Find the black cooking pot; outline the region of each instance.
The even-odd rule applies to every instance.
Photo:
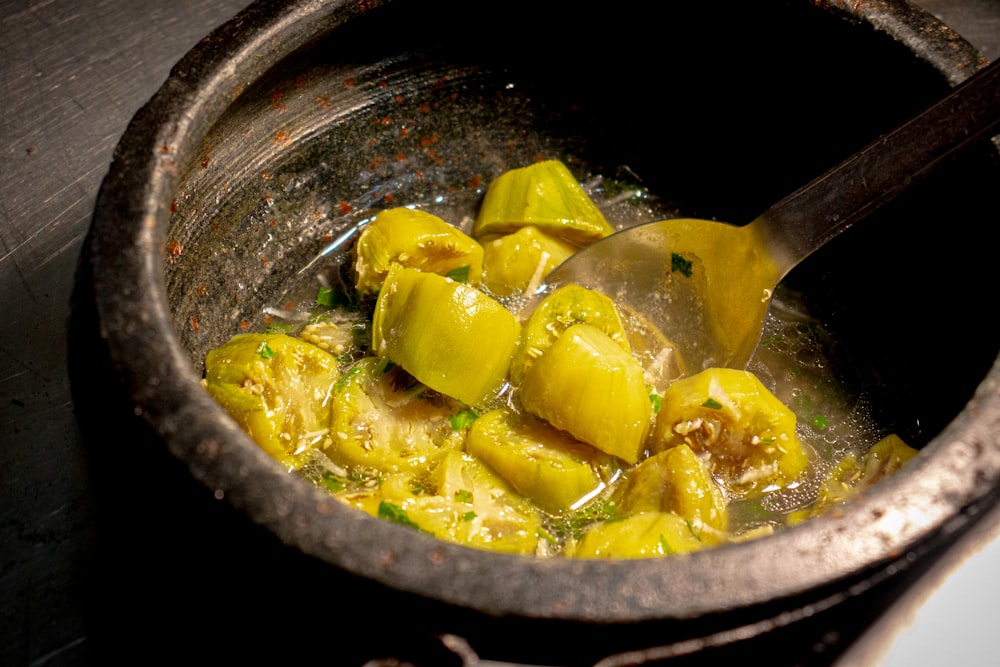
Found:
[[[94,639],[111,657],[150,647],[172,659],[328,655],[336,665],[427,650],[438,633],[457,633],[489,657],[552,665],[584,665],[632,649],[640,652],[604,664],[636,664],[746,644],[747,637],[781,637],[762,650],[830,657],[875,613],[903,572],[915,571],[993,502],[1000,486],[1000,401],[997,334],[986,324],[995,278],[1000,161],[992,143],[983,143],[820,252],[787,280],[833,332],[839,357],[877,416],[922,452],[905,470],[837,511],[761,540],[664,559],[613,561],[524,558],[457,547],[344,507],[276,464],[245,436],[199,385],[205,352],[238,332],[263,328],[264,315],[322,247],[380,207],[445,198],[459,207],[477,199],[492,176],[541,156],[562,158],[579,174],[627,172],[687,215],[742,223],[897,123],[983,65],[978,53],[939,22],[902,0],[864,3],[712,1],[584,8],[576,2],[508,2],[482,9],[450,1],[258,1],[198,44],[130,124],[104,182],[80,266],[69,339],[74,396],[102,490],[105,549],[94,558]],[[823,618],[822,639],[778,633]],[[829,611],[853,605],[849,620],[830,621]]]

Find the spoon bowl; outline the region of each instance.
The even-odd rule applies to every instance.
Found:
[[[551,272],[537,291],[541,296],[563,285],[574,283],[605,293],[666,337],[691,373],[710,367],[745,368],[756,350],[774,290],[787,273],[822,246],[899,195],[959,151],[988,136],[1000,126],[1000,63],[995,62],[979,71],[934,104],[772,206],[748,224],[740,226],[707,220],[680,217],[629,227],[583,249]]]

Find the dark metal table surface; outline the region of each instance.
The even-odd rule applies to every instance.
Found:
[[[248,0],[83,0],[0,0],[0,302],[3,306],[0,342],[0,619],[0,665],[79,665],[95,663],[88,620],[93,590],[87,584],[99,540],[94,518],[94,490],[73,408],[66,365],[66,325],[75,264],[111,154],[131,117],[162,83],[174,63],[206,33],[244,7]],[[912,608],[926,603],[930,594],[960,573],[968,556],[987,544],[984,553],[997,552],[999,516],[989,516],[909,593],[904,595],[845,660],[869,661],[911,618]],[[923,0],[921,4],[979,48],[991,60],[1000,55],[1000,0]],[[136,656],[136,663],[156,662],[154,648],[148,656]],[[989,595],[967,602],[970,612]]]

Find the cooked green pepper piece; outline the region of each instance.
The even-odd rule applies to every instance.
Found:
[[[590,528],[580,541],[566,554],[580,558],[641,558],[667,556],[695,551],[705,547],[686,520],[668,512],[647,512],[597,524]]]
[[[471,455],[456,452],[450,454],[433,471],[430,480],[438,495],[453,500],[461,505],[459,513],[462,520],[454,534],[465,544],[500,551],[519,553],[532,553],[536,548],[541,521],[537,511],[486,466]]]
[[[821,488],[815,506],[815,510],[822,510],[829,506],[846,500],[879,481],[894,474],[919,452],[915,448],[908,446],[897,434],[889,434],[874,445],[859,459],[852,453],[847,455],[836,465]]]
[[[745,496],[762,492],[771,487],[784,486],[796,479],[808,464],[808,454],[796,434],[796,415],[767,389],[752,372],[725,368],[711,368],[672,383],[665,392],[651,442],[652,451],[660,451],[686,442],[696,453],[706,455],[710,471],[724,480],[727,489],[732,493]]]
[[[478,239],[490,234],[503,234],[513,232],[527,225],[532,225],[555,237],[562,239],[581,247],[608,235],[614,230],[577,180],[564,164],[556,160],[549,160],[505,172],[490,183],[473,228],[473,236]]]
[[[649,428],[652,409],[642,370],[638,362],[607,334],[591,324],[576,324],[566,329],[528,369],[521,385],[521,399],[524,409],[602,451],[620,458],[630,464],[637,461]]]
[[[238,334],[223,345],[208,352],[206,356],[205,386],[211,396],[226,410],[260,447],[277,460],[289,463],[294,455],[306,447],[317,446],[329,437],[330,415],[329,401],[332,389],[338,378],[337,360],[329,353],[312,344],[284,334]]]
[[[478,285],[483,271],[483,250],[479,243],[439,217],[421,210],[401,207],[382,211],[362,231],[357,241],[356,254],[357,290],[364,295],[378,291],[392,264],[397,263],[408,267],[442,275],[463,267],[468,267],[468,284]]]
[[[616,467],[611,457],[573,438],[566,433],[529,416],[519,416],[503,408],[482,414],[473,424],[466,440],[466,451],[484,461],[516,490],[543,510],[555,514],[572,508],[603,488],[613,475]]]
[[[441,460],[423,483],[414,483],[416,478],[405,474],[388,476],[376,489],[340,495],[341,500],[374,516],[379,516],[379,508],[389,504],[409,525],[443,540],[476,548],[508,553],[531,554],[536,550],[541,522],[537,511],[509,487],[484,464],[471,455],[452,450]]]
[[[483,284],[492,294],[503,297],[534,292],[544,277],[576,251],[576,247],[529,225],[522,228],[513,233],[503,235],[483,244]]]
[[[475,407],[485,404],[497,396],[505,380],[520,335],[520,325],[516,318],[498,302],[476,288],[433,274],[393,265],[379,294],[373,318],[373,348],[380,357],[391,359],[428,387]]]
[[[689,521],[694,531],[707,543],[717,543],[724,535],[727,528],[726,500],[721,490],[712,479],[707,469],[690,447],[684,443],[648,457],[629,472],[619,500],[619,510],[626,515],[654,511],[672,512]]]
[[[451,428],[450,418],[456,409],[455,403],[442,397],[426,397],[399,383],[401,373],[397,371],[383,372],[383,365],[375,357],[367,357],[354,364],[335,387],[332,403],[332,426],[331,443],[325,452],[330,459],[349,468],[358,466],[385,472],[417,470],[442,457],[449,451],[463,447],[463,434]]]
[[[626,352],[631,351],[627,335],[618,311],[610,298],[599,292],[574,284],[568,284],[559,288],[540,301],[529,317],[523,328],[520,342],[511,367],[511,378],[516,384],[522,380],[525,372],[537,358],[541,356],[564,331],[574,324],[586,323],[594,326],[609,336]]]

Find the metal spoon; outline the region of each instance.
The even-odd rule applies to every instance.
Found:
[[[606,293],[658,328],[676,347],[691,373],[712,366],[745,368],[757,347],[774,289],[793,267],[826,243],[898,195],[959,150],[994,133],[1000,122],[1000,64],[993,63],[970,77],[935,104],[774,205],[745,226],[693,219],[672,219],[639,225],[616,233],[578,252],[547,276],[538,293],[545,294],[564,284],[575,283]]]

